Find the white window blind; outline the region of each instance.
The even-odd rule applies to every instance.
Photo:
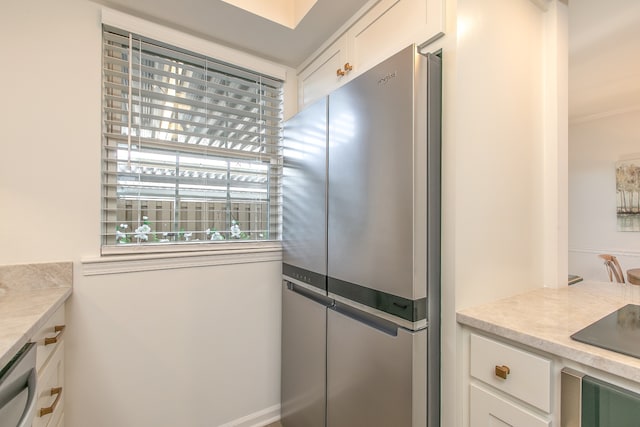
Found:
[[[102,235],[103,254],[110,249],[137,246],[279,240],[281,207],[280,181],[282,170],[282,82],[265,76],[152,40],[105,26],[103,30],[103,146],[102,174],[103,190]]]

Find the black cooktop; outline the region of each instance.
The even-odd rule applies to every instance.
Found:
[[[640,305],[628,304],[579,331],[572,335],[571,338],[578,341],[634,357],[640,358]]]

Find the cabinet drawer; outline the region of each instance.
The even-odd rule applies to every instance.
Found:
[[[470,352],[470,372],[471,376],[536,407],[548,413],[551,408],[551,361],[523,350],[471,333]],[[498,376],[496,371],[497,367],[502,367],[503,372],[509,370],[505,379]]]
[[[64,414],[63,412],[60,416],[60,420],[59,418],[57,425],[54,427],[64,427]]]
[[[52,417],[47,427],[63,427],[64,425],[64,397],[61,397],[60,403],[58,404],[59,408],[50,416]]]
[[[552,424],[549,420],[542,418],[519,407],[510,401],[478,387],[474,385],[470,385],[470,427],[502,426],[505,427],[548,427]]]
[[[31,341],[37,343],[37,351],[36,368],[39,373],[43,367],[58,346],[61,341],[62,335],[64,331],[65,321],[65,307],[63,305],[52,315],[44,326],[32,337]]]
[[[64,343],[59,343],[56,349],[51,356],[44,370],[38,373],[38,384],[36,413],[33,422],[33,427],[47,427],[50,423],[52,427],[57,423],[63,411],[64,401]]]

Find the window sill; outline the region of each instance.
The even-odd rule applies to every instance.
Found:
[[[144,246],[139,246],[140,253],[111,254],[95,258],[86,258],[81,261],[83,275],[87,276],[174,269],[262,262],[281,261],[282,257],[281,242],[262,242],[253,244],[230,245],[217,249],[190,251],[150,253],[143,250]]]

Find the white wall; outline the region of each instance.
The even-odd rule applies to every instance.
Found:
[[[165,426],[214,427],[267,409],[266,416],[278,416],[280,369],[280,295],[279,288],[280,262],[252,264],[84,277],[76,284],[69,312],[68,362],[66,418],[66,427]]]
[[[591,280],[608,280],[602,261],[596,257],[599,253],[609,253],[618,256],[623,270],[640,267],[640,232],[618,232],[616,228],[616,202],[615,165],[617,161],[630,158],[640,158],[640,108],[625,112],[588,118],[569,124],[569,271]]]
[[[447,4],[447,34],[443,43],[444,72],[443,153],[442,370],[442,426],[464,426],[469,422],[464,403],[468,391],[462,386],[465,367],[461,331],[455,320],[456,310],[543,286],[558,286],[555,280],[546,278],[547,247],[552,247],[554,252],[566,247],[566,228],[562,230],[561,205],[547,203],[565,193],[557,184],[566,168],[560,162],[567,143],[562,138],[562,125],[566,131],[566,119],[557,116],[557,111],[566,107],[566,81],[562,69],[565,65],[561,60],[566,30],[564,6],[557,2],[481,0],[449,0]],[[551,171],[556,175],[556,183],[549,183],[546,176]],[[540,4],[549,5],[547,12],[540,8]]]
[[[101,107],[101,34],[99,6],[85,0],[29,0],[5,3],[0,18],[0,53],[3,59],[0,69],[3,165],[0,169],[0,264],[74,261],[74,292],[68,304],[69,325],[66,335],[65,425],[69,427],[217,426],[258,412],[255,420],[277,416],[279,400],[280,344],[280,261],[95,276],[84,276],[81,260],[99,256]]]
[[[458,6],[457,74],[456,79],[457,90],[455,111],[456,125],[455,179],[456,185],[454,215],[456,219],[456,306],[460,308],[542,285],[541,265],[542,201],[542,124],[542,64],[543,23],[541,11],[529,0],[512,1],[507,4],[498,0],[469,1],[459,0]]]

